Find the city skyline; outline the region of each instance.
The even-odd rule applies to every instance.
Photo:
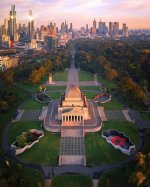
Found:
[[[150,11],[149,13],[150,6],[150,2],[147,0],[140,0],[136,1],[130,0],[115,0],[113,3],[109,0],[95,0],[91,1],[87,0],[77,0],[76,2],[72,2],[69,0],[50,0],[52,1],[44,0],[13,0],[10,2],[7,0],[1,0],[0,3],[1,10],[0,15],[0,24],[3,24],[3,20],[9,16],[8,13],[12,4],[16,4],[17,19],[17,23],[28,23],[29,19],[28,18],[28,13],[30,9],[32,10],[34,17],[36,28],[43,24],[47,25],[51,21],[56,22],[59,27],[61,23],[66,19],[68,23],[72,22],[75,29],[79,29],[84,26],[88,23],[90,27],[94,18],[98,21],[100,20],[104,21],[108,24],[109,21],[116,21],[120,22],[120,27],[122,23],[126,23],[130,29],[137,29],[150,28]]]

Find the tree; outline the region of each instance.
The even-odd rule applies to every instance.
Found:
[[[31,81],[32,84],[36,84],[40,82],[40,78],[41,78],[39,74],[38,75],[38,70],[32,70],[31,74],[30,74],[28,79],[30,83]]]
[[[16,141],[18,145],[18,146],[23,147],[24,147],[27,141],[27,138],[24,134],[20,134],[22,135],[17,136]]]
[[[8,185],[7,180],[2,178],[1,180],[0,178],[0,187],[8,187]]]
[[[13,71],[9,70],[5,71],[2,75],[2,79],[6,85],[11,86],[12,86],[12,85],[14,81],[14,75]]]
[[[6,101],[2,100],[1,102],[0,100],[0,111],[5,112],[8,110],[8,103]]]
[[[113,69],[109,68],[111,69],[107,69],[106,72],[106,77],[110,80],[114,79],[119,76],[119,74],[117,70]]]
[[[137,171],[132,175],[131,176],[129,180],[129,182],[134,183],[138,186],[139,186],[144,182],[146,178],[141,171]]]

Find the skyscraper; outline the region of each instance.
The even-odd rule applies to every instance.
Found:
[[[101,19],[98,26],[98,33],[101,34],[105,34],[106,28],[106,23],[101,21]]]
[[[29,10],[29,18],[28,29],[28,33],[29,39],[34,39],[34,20],[32,14],[32,10]]]
[[[112,36],[113,34],[113,22],[109,22],[109,35]]]
[[[116,37],[119,33],[119,22],[114,22],[113,31],[113,33]]]
[[[128,28],[124,22],[122,30],[122,36],[124,37],[128,37],[129,36],[128,29]]]
[[[94,17],[93,25],[93,29],[96,29],[97,25],[96,27],[96,21]]]
[[[10,13],[9,18],[9,25],[8,23],[9,27],[9,35],[10,37],[14,37],[14,36],[16,33],[17,28],[16,27],[16,16],[15,5],[13,5],[12,4]]]

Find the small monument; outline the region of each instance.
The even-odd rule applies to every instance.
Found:
[[[55,83],[52,81],[52,73],[50,73],[49,76],[48,83],[51,85]]]

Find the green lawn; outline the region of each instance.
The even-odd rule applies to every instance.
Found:
[[[87,99],[93,99],[95,95],[96,96],[98,94],[91,92],[83,92],[87,97]]]
[[[27,161],[34,163],[48,165],[54,165],[52,166],[58,165],[59,152],[60,146],[60,135],[53,134],[49,132],[44,132],[44,137],[40,139],[41,140],[30,149],[27,150],[23,153],[19,155],[20,158]]]
[[[38,91],[38,87],[43,84],[48,80],[48,77],[47,76],[43,77],[43,78],[40,82],[39,84],[35,85],[32,84],[27,82],[27,83],[22,82],[18,82],[17,81],[16,86],[24,90],[32,92],[37,92]]]
[[[104,84],[105,87],[109,90],[110,90],[117,87],[117,85],[115,81],[113,80],[108,80],[103,77],[99,76],[98,77],[97,79],[99,80],[97,81],[103,84]]]
[[[92,187],[92,182],[90,178],[86,176],[80,175],[60,175],[62,176],[55,177],[53,178],[52,183],[52,187]]]
[[[142,112],[141,114],[141,118],[146,121],[150,121],[150,113],[148,113]]]
[[[124,154],[119,150],[117,150],[103,138],[102,138],[101,134],[102,130],[111,129],[115,129],[121,132],[123,132],[130,138],[133,143],[137,144],[139,139],[138,132],[136,128],[133,123],[125,122],[109,121],[104,124],[104,126],[101,131],[94,134],[90,134],[86,135],[85,140],[86,151],[87,165],[102,165],[112,163],[116,163],[122,160],[128,156]]]
[[[53,76],[53,78],[52,76],[53,81],[67,81],[68,76],[68,72],[66,71],[59,71],[61,72],[56,72]]]
[[[29,99],[27,100],[19,106],[20,109],[31,110],[41,109],[43,107],[41,106],[45,106],[48,104],[43,104],[38,102],[33,99]]]
[[[44,133],[44,137],[40,139],[41,140],[30,149],[27,150],[23,153],[19,155],[20,158],[27,161],[40,164],[49,165],[56,165],[58,164],[58,160],[60,144],[60,135],[56,135],[45,131]],[[43,129],[40,127],[40,123],[39,121],[37,122],[33,121],[35,122],[17,122],[12,125],[12,127],[9,132],[8,141],[10,145],[14,140],[15,142],[16,137],[22,133],[24,131],[26,131],[33,128],[41,130]]]
[[[64,90],[65,91],[66,90],[66,86],[48,86],[47,85],[46,90]]]
[[[80,70],[78,73],[79,79],[79,81],[93,81],[94,79],[94,75],[91,73],[84,71]]]
[[[97,104],[100,106],[104,106],[104,109],[107,110],[120,110],[124,109],[124,105],[119,102],[115,99],[113,99],[109,102],[101,104],[103,103],[101,103]]]
[[[65,91],[61,93],[60,92],[50,93],[47,95],[51,96],[51,97],[53,100],[60,99],[60,97]]]
[[[40,122],[38,121],[29,122],[19,121],[20,122],[13,123],[8,135],[8,141],[10,145],[14,140],[15,142],[16,137],[22,133],[23,131],[27,131],[27,130],[36,128],[37,129],[42,130],[42,128],[40,126]]]
[[[100,91],[100,87],[98,86],[80,86],[80,89],[83,90],[93,90]]]

